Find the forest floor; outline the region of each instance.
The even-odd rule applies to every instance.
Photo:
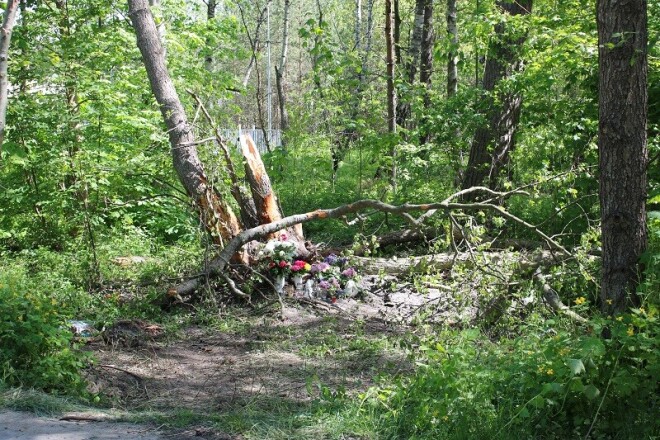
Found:
[[[421,294],[410,284],[388,277],[365,277],[361,299],[343,299],[334,304],[320,302],[306,303],[287,297],[282,308],[278,302],[271,302],[245,318],[235,317],[221,326],[184,326],[159,338],[151,338],[146,335],[126,340],[119,338],[110,343],[99,337],[89,339],[85,348],[94,354],[97,362],[85,372],[91,391],[103,397],[108,408],[105,414],[120,420],[147,423],[153,431],[170,438],[240,439],[255,438],[326,438],[332,426],[319,426],[313,415],[315,405],[331,402],[333,397],[357,396],[367,390],[379,375],[395,375],[411,372],[413,367],[406,353],[417,324],[416,318],[430,304],[436,319],[446,319],[455,312],[446,292],[431,288]],[[433,319],[428,313],[424,320]]]

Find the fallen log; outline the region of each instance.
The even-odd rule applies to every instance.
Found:
[[[475,255],[487,258],[489,264],[497,266],[511,261],[515,261],[519,270],[524,272],[533,270],[539,267],[546,267],[555,265],[572,258],[573,256],[546,250],[540,250],[529,253],[524,253],[508,251],[490,252],[479,253],[474,255],[468,252],[436,254],[416,257],[396,258],[376,258],[354,257],[354,265],[365,273],[377,274],[381,272],[388,275],[401,275],[407,273],[423,272],[428,270],[437,271],[450,270],[455,264],[470,265],[478,264],[482,260],[475,258]]]
[[[233,256],[248,242],[264,238],[278,231],[311,221],[332,218],[339,218],[370,209],[401,216],[415,228],[420,227],[419,220],[427,218],[429,212],[441,211],[447,213],[454,211],[490,211],[529,229],[543,239],[551,250],[559,254],[570,257],[571,253],[561,245],[534,226],[510,213],[504,207],[488,202],[480,202],[464,203],[452,202],[457,196],[472,192],[483,192],[494,197],[502,199],[521,192],[517,190],[502,193],[483,187],[476,187],[453,194],[441,202],[425,204],[414,204],[392,205],[376,200],[362,200],[331,209],[319,209],[311,212],[289,216],[273,222],[242,231],[229,241],[219,255],[210,262],[207,267],[209,277],[216,277],[222,274]],[[196,290],[200,283],[200,278],[195,278],[170,289],[167,294],[174,297],[190,295]],[[419,211],[426,212],[416,220],[410,213]]]

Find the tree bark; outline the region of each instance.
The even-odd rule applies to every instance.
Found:
[[[16,16],[19,0],[9,0],[6,5],[2,27],[0,31],[0,153],[1,153],[5,135],[6,119],[6,115],[8,103],[8,69],[9,47],[13,28],[16,21]]]
[[[147,0],[128,0],[130,18],[136,33],[137,40],[153,93],[159,105],[169,136],[174,167],[181,182],[195,204],[203,224],[212,237],[215,243],[222,246],[226,240],[230,240],[239,233],[241,229],[238,220],[229,206],[212,186],[206,175],[195,146],[195,137],[166,66],[163,46]]]
[[[397,120],[396,115],[396,92],[394,82],[395,76],[395,46],[394,29],[395,21],[393,5],[397,0],[385,0],[386,15],[385,32],[386,36],[387,90],[387,107],[388,129],[389,133],[396,133]],[[391,167],[390,183],[392,188],[396,189],[396,148],[394,145],[390,153],[392,162]]]
[[[420,83],[425,86],[424,95],[424,108],[428,109],[431,105],[429,94],[431,87],[431,79],[433,68],[433,53],[435,38],[435,34],[433,26],[433,0],[426,0],[424,11],[424,20],[421,51],[420,72]],[[420,144],[423,145],[428,142],[430,134],[428,128],[423,126],[420,136]],[[423,121],[426,122],[428,116],[424,115]]]
[[[633,0],[624,2],[613,0],[598,0],[597,15],[599,43],[599,136],[600,197],[602,226],[602,264],[601,309],[607,314],[619,313],[637,302],[635,291],[641,277],[640,257],[646,248],[647,238],[645,205],[647,186],[647,118],[648,106],[647,83],[647,0]]]
[[[288,115],[286,108],[286,98],[283,84],[284,80],[288,49],[290,13],[290,4],[291,0],[284,0],[282,48],[279,65],[275,68],[276,80],[276,86],[278,94],[278,101],[280,113],[280,127],[282,131],[287,130],[289,125]]]
[[[427,0],[416,0],[415,5],[415,13],[412,34],[408,51],[404,65],[404,80],[407,87],[407,94],[401,93],[398,100],[396,114],[398,126],[405,127],[411,115],[411,106],[410,101],[411,97],[412,87],[415,82],[417,74],[423,35],[424,23],[425,7]]]
[[[486,181],[490,188],[496,187],[496,180],[502,167],[508,163],[510,153],[515,146],[514,140],[519,118],[522,99],[520,94],[505,94],[498,99],[502,104],[497,104],[494,95],[497,84],[501,81],[522,68],[522,63],[517,53],[520,47],[526,39],[526,35],[507,35],[506,23],[502,22],[495,26],[495,38],[488,53],[495,54],[487,59],[483,81],[483,86],[486,93],[483,104],[487,108],[488,122],[486,126],[478,128],[473,139],[468,162],[462,184],[463,189],[479,185]],[[532,0],[525,0],[512,3],[501,1],[497,2],[498,7],[505,13],[512,16],[531,14]]]
[[[149,0],[149,5],[152,9],[152,16],[154,7],[158,13],[158,17],[154,16],[154,20],[157,22],[157,29],[158,33],[163,49],[163,56],[167,57],[166,56],[167,52],[166,51],[165,36],[166,38],[166,30],[163,15],[161,10],[161,0]]]
[[[253,141],[249,135],[242,135],[240,141],[243,155],[245,159],[245,165],[246,179],[249,184],[256,209],[258,222],[259,225],[264,225],[280,221],[283,216],[264,164],[261,158],[260,154]],[[304,236],[301,224],[287,229],[290,237],[297,245],[299,255],[306,255],[307,252],[304,246]]]
[[[447,97],[450,98],[454,96],[457,92],[458,82],[458,59],[457,55],[458,49],[457,13],[457,0],[447,0],[447,31],[450,47],[447,56],[448,56],[447,69]]]
[[[209,23],[213,21],[215,17],[217,4],[216,5],[216,0],[208,0],[207,5],[207,20]],[[213,69],[213,49],[209,47],[209,52],[205,58],[205,67],[210,73]]]

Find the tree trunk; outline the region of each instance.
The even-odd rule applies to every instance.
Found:
[[[278,94],[278,101],[280,113],[280,127],[282,131],[287,130],[289,125],[288,116],[285,104],[286,98],[283,84],[287,59],[289,31],[290,0],[284,0],[284,8],[282,48],[279,65],[275,68],[276,78],[276,86]]]
[[[458,82],[458,59],[457,55],[458,49],[457,13],[457,0],[447,0],[447,31],[450,47],[448,54],[447,71],[447,97],[450,98],[454,96],[457,92]]]
[[[487,59],[483,82],[486,95],[483,104],[487,110],[488,120],[487,126],[478,128],[473,139],[467,167],[462,184],[462,189],[480,185],[486,181],[491,188],[496,187],[496,180],[502,167],[508,163],[510,153],[514,147],[514,138],[518,123],[522,98],[520,94],[505,94],[496,100],[494,94],[498,82],[523,68],[517,52],[525,40],[526,35],[507,35],[504,21],[495,26],[495,35],[493,45],[488,52],[495,55]],[[526,15],[531,13],[532,5],[532,0],[526,0],[513,3],[497,2],[498,7],[508,15]]]
[[[368,52],[362,53],[362,4],[361,0],[356,0],[354,17],[355,21],[354,26],[354,51],[357,59],[361,59],[361,68],[357,75],[357,84],[351,97],[349,123],[341,132],[336,134],[331,150],[332,164],[332,179],[333,185],[335,184],[339,167],[352,143],[357,140],[358,134],[354,122],[358,119],[360,111],[363,90],[365,83],[366,58],[368,57]]]
[[[8,103],[8,68],[9,48],[12,32],[16,19],[16,14],[19,0],[9,0],[6,5],[5,10],[0,37],[0,153],[1,153],[5,134],[6,120],[6,114]]]
[[[607,314],[622,312],[628,305],[636,303],[635,291],[642,275],[638,260],[646,248],[647,240],[645,204],[647,187],[647,117],[648,107],[647,84],[647,0],[633,0],[625,2],[609,0],[599,0],[597,8],[599,47],[599,135],[600,197],[602,225],[602,265],[601,308]]]
[[[165,41],[166,31],[164,19],[161,9],[161,0],[149,0],[149,4],[152,9],[152,16],[153,14],[153,9],[157,9],[158,16],[154,16],[154,19],[157,23],[157,29],[158,33],[163,49],[163,56],[167,57],[166,56],[166,46]]]
[[[239,222],[231,209],[209,182],[197,153],[194,135],[166,66],[163,47],[147,0],[128,0],[130,18],[136,33],[137,40],[153,93],[159,105],[169,136],[174,167],[182,184],[193,200],[199,212],[202,222],[216,244],[223,245],[223,241],[231,239],[240,232]]]
[[[240,3],[237,4],[242,24],[245,30],[251,50],[251,54],[248,66],[242,82],[243,87],[247,87],[253,69],[256,63],[257,57],[259,51],[260,37],[259,39],[260,29],[265,20],[268,6],[272,0],[267,0],[266,5],[261,10],[255,26],[254,35],[250,32],[247,19],[244,11]]]
[[[395,67],[395,42],[393,25],[395,24],[393,4],[397,0],[385,0],[386,12],[385,32],[386,36],[387,89],[387,107],[388,129],[389,133],[396,133],[396,95],[394,83]],[[392,162],[391,167],[391,171],[390,182],[392,187],[396,189],[396,148],[393,146],[390,153]]]
[[[245,159],[245,165],[246,179],[250,186],[257,214],[259,226],[279,221],[283,218],[283,216],[264,164],[261,158],[260,154],[253,141],[249,135],[242,135],[240,141],[243,155]],[[303,230],[301,225],[296,225],[286,230],[291,238],[298,246],[298,255],[305,255],[308,253],[304,246],[304,237]]]
[[[420,50],[422,42],[424,25],[424,16],[426,0],[416,0],[415,7],[415,13],[412,34],[408,51],[404,65],[404,81],[406,85],[407,93],[405,94],[401,93],[398,100],[396,113],[397,119],[397,125],[404,128],[411,115],[411,106],[410,102],[412,89],[417,73],[420,56]]]
[[[435,34],[433,26],[433,0],[426,0],[424,11],[424,20],[421,51],[420,72],[420,83],[425,86],[424,97],[424,108],[428,109],[431,104],[429,94],[431,87],[431,77],[433,69],[433,53],[435,38]],[[420,144],[423,145],[427,143],[429,139],[429,131],[427,127],[423,127],[420,136]],[[424,122],[428,116],[424,116]]]
[[[209,23],[213,21],[215,17],[217,4],[216,5],[216,0],[208,0],[207,5],[207,20]],[[209,52],[205,58],[205,67],[210,73],[213,69],[213,48],[209,48]]]

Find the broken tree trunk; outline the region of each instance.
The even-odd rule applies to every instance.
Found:
[[[137,40],[153,93],[159,105],[169,136],[173,165],[182,184],[194,202],[204,226],[216,244],[220,245],[236,236],[241,230],[238,220],[230,207],[222,198],[209,181],[197,153],[195,137],[166,66],[165,54],[154,19],[151,13],[148,0],[128,0],[130,18],[136,33]]]
[[[252,138],[248,135],[241,135],[240,140],[243,155],[245,159],[245,168],[246,178],[251,189],[252,195],[258,216],[258,221],[260,225],[264,225],[282,220],[283,216],[264,164]],[[298,253],[301,255],[306,255],[307,251],[304,246],[304,236],[301,224],[299,224],[286,229],[289,231],[289,238],[298,245]]]

